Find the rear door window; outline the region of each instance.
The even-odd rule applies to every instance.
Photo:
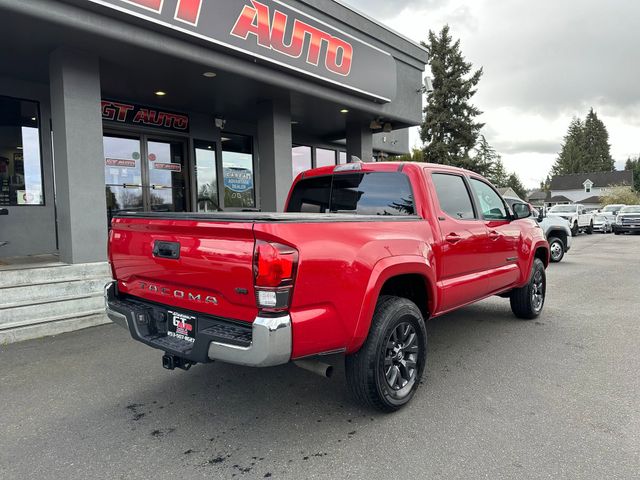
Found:
[[[475,215],[473,205],[470,194],[462,177],[458,175],[433,173],[432,179],[435,186],[436,192],[441,209],[451,217],[458,220],[470,220],[475,219]]]
[[[363,215],[404,216],[415,215],[415,206],[410,183],[406,175],[398,172],[371,172],[369,173],[347,173],[330,176],[309,178],[299,181],[293,190],[288,208],[288,212],[325,213],[349,213]]]

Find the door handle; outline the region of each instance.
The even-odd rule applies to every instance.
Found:
[[[500,238],[502,236],[497,231],[493,230],[489,232],[488,235],[491,240],[496,240]]]
[[[462,240],[462,237],[455,233],[451,233],[445,237],[445,239],[448,243],[455,244]]]

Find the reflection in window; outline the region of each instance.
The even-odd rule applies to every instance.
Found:
[[[445,174],[437,174],[433,173],[432,177],[441,210],[446,213],[451,217],[458,220],[467,220],[474,219],[475,215],[472,201],[463,178],[459,175]]]
[[[202,212],[219,211],[219,206],[216,165],[216,155],[215,144],[212,142],[195,141],[196,178],[197,204],[197,211]]]
[[[255,208],[255,199],[253,161],[253,153],[252,138],[248,136],[229,134],[225,132],[222,138],[222,155],[224,182],[225,189],[224,198],[224,204],[226,208]]]
[[[312,168],[312,158],[311,147],[307,146],[294,146],[292,149],[292,163],[293,177],[294,179],[301,173]]]
[[[0,96],[0,206],[33,205],[44,205],[39,129],[39,111],[37,102],[19,100]]]
[[[471,177],[471,183],[475,191],[480,207],[482,214],[485,219],[500,220],[508,220],[508,215],[504,203],[496,191],[487,184]]]
[[[317,148],[316,151],[316,167],[331,166],[336,165],[336,152],[333,150],[329,150]]]
[[[107,204],[108,218],[122,211],[144,211],[143,201],[140,144],[140,140],[136,138],[130,138],[105,135],[103,139],[103,144],[105,159],[106,198]]]
[[[374,173],[362,173],[331,175],[307,178],[297,183],[292,194],[288,208],[288,212],[325,213],[329,212],[340,213],[349,213],[365,215],[406,216],[415,214],[415,210],[412,191],[409,181],[405,174],[392,172],[378,172]]]

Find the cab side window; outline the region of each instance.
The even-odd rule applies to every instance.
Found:
[[[489,220],[508,220],[509,218],[505,205],[502,199],[494,189],[484,182],[471,177],[470,182],[472,184],[481,213],[484,219]]]
[[[471,220],[475,219],[475,215],[472,201],[468,190],[462,177],[457,175],[433,173],[432,178],[436,191],[441,210],[453,218],[459,220]]]

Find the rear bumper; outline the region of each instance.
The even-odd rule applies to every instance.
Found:
[[[287,363],[291,360],[292,344],[292,332],[290,315],[274,317],[257,317],[251,326],[239,326],[237,322],[205,316],[198,318],[198,325],[194,343],[190,345],[168,337],[165,331],[154,322],[161,322],[157,318],[157,311],[163,307],[118,297],[115,282],[110,282],[104,288],[106,315],[115,323],[127,329],[134,339],[165,352],[194,362],[201,363],[216,360],[234,364],[257,367],[267,367]]]

